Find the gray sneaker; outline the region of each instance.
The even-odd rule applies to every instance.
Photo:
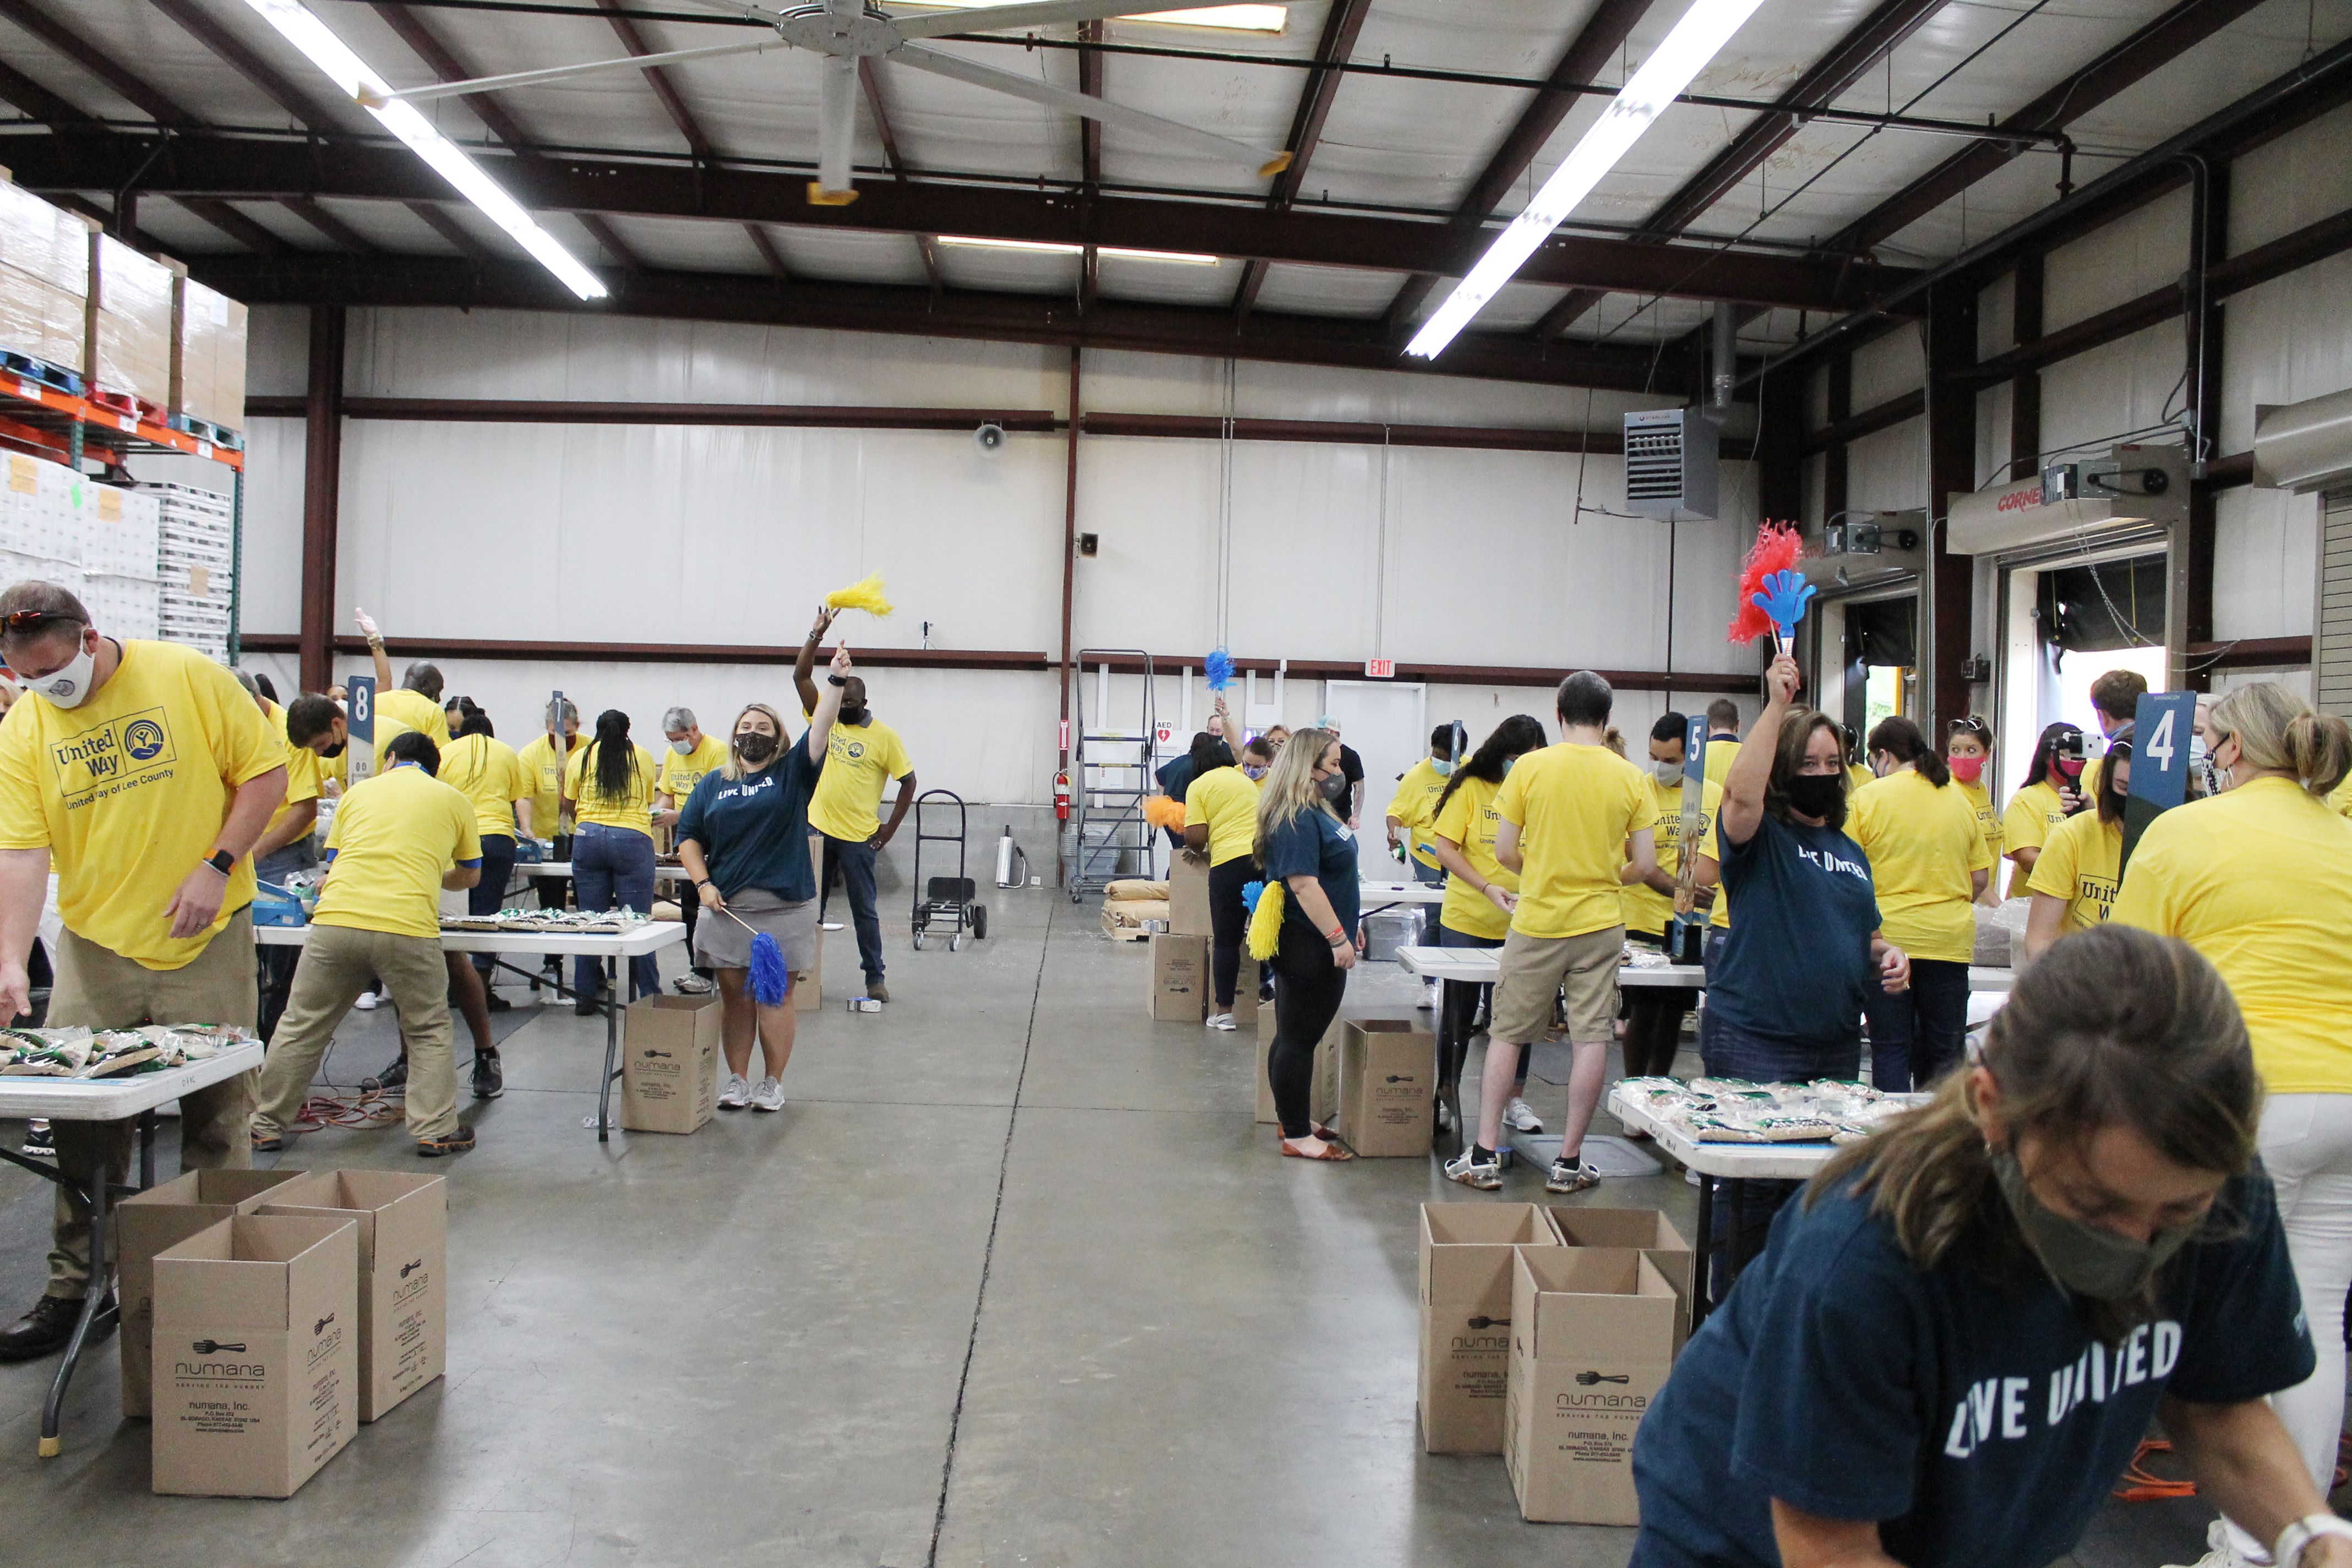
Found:
[[[763,1077],[751,1096],[751,1104],[755,1110],[765,1112],[779,1112],[785,1108],[785,1098],[780,1078]]]
[[[733,1110],[743,1109],[751,1103],[751,1087],[744,1075],[730,1073],[726,1075],[725,1081],[717,1101],[718,1109]]]
[[[1445,1164],[1444,1173],[1448,1179],[1481,1190],[1497,1190],[1503,1185],[1498,1159],[1490,1152],[1483,1162],[1478,1157],[1478,1151],[1473,1146]]]
[[[1591,1163],[1562,1158],[1555,1161],[1550,1168],[1546,1184],[1546,1191],[1554,1194],[1570,1194],[1598,1186],[1602,1175]]]

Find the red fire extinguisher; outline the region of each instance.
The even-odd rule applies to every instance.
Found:
[[[1057,821],[1066,822],[1069,819],[1071,797],[1069,775],[1066,769],[1056,773],[1054,784],[1054,804]]]

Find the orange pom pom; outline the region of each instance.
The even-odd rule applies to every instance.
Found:
[[[1795,524],[1766,521],[1760,523],[1756,541],[1745,560],[1738,588],[1738,612],[1727,629],[1727,641],[1743,644],[1775,634],[1774,623],[1754,602],[1754,595],[1763,591],[1765,580],[1775,572],[1795,569],[1802,556],[1802,542]]]
[[[1181,832],[1185,826],[1186,806],[1184,802],[1167,795],[1157,795],[1145,799],[1142,807],[1143,816],[1151,826]]]

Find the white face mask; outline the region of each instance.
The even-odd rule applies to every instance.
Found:
[[[82,646],[67,665],[47,676],[23,679],[22,685],[26,689],[39,693],[60,709],[74,709],[84,701],[94,687],[95,653]]]
[[[1653,773],[1660,784],[1667,785],[1678,784],[1684,781],[1685,769],[1682,762],[1653,761]]]
[[[676,740],[669,742],[670,748],[674,752],[681,756],[690,755],[694,748],[690,741]]]

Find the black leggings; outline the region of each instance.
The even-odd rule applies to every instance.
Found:
[[[1311,1096],[1317,1047],[1340,1008],[1348,974],[1336,964],[1328,939],[1302,921],[1285,919],[1274,961],[1276,977],[1275,1037],[1268,1056],[1268,1075],[1283,1138],[1304,1139],[1312,1131]]]
[[[1233,1008],[1249,913],[1243,901],[1244,885],[1257,879],[1255,861],[1252,856],[1243,855],[1212,868],[1209,873],[1209,902],[1212,928],[1213,1013],[1230,1013]]]
[[[1627,1077],[1671,1076],[1679,1047],[1683,1020],[1689,1011],[1695,993],[1685,987],[1626,986],[1623,992],[1628,1010],[1628,1027],[1623,1042],[1624,1072]]]

